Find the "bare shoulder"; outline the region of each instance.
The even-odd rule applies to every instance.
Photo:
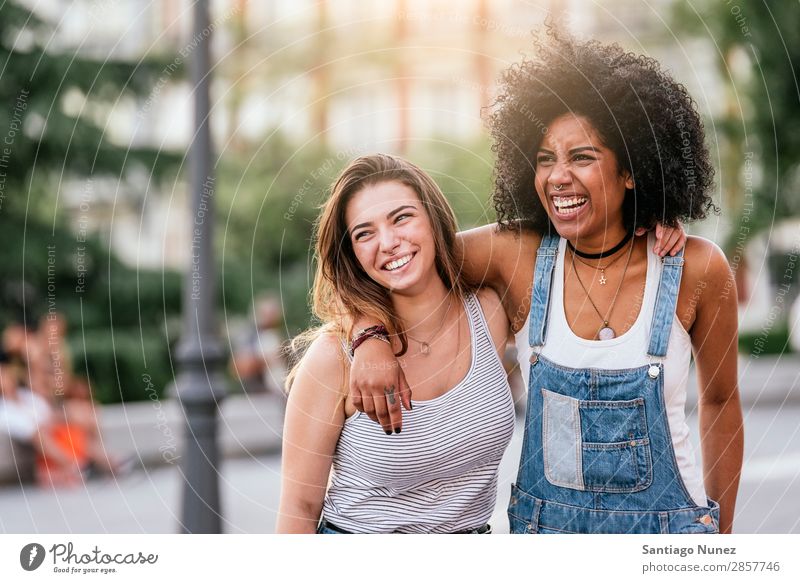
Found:
[[[684,276],[691,283],[702,283],[712,289],[725,286],[731,277],[731,268],[725,255],[719,246],[707,239],[695,236],[688,236],[684,253],[685,260],[684,267]]]
[[[485,317],[495,346],[500,354],[505,350],[505,345],[510,332],[509,321],[503,304],[497,292],[493,288],[484,287],[477,291],[477,297]]]
[[[484,287],[479,289],[476,293],[476,295],[484,312],[492,310],[501,306],[500,298],[497,292],[491,288]]]
[[[464,274],[468,281],[481,285],[490,285],[503,295],[520,271],[533,264],[533,259],[541,241],[541,235],[535,231],[501,228],[500,224],[494,223],[459,233],[459,239],[464,260]]]
[[[500,252],[527,249],[532,246],[537,248],[542,236],[534,231],[527,229],[520,230],[504,228],[498,223],[491,223],[482,226],[460,232],[459,236],[463,241],[465,245],[478,245],[485,250],[488,245]]]
[[[499,294],[492,288],[485,287],[478,290],[476,294],[482,309],[490,326],[496,325],[508,329],[508,320],[505,313]]]
[[[339,394],[344,394],[347,386],[349,373],[349,363],[340,340],[334,333],[322,333],[311,342],[301,360],[297,372],[291,391],[313,392],[317,389],[327,389],[325,393],[335,389]]]

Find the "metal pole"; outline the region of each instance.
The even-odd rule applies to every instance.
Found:
[[[193,51],[189,61],[191,81],[194,88],[194,119],[196,132],[189,149],[190,184],[192,207],[191,234],[191,264],[185,279],[183,305],[183,335],[177,349],[179,373],[176,379],[177,394],[183,408],[186,423],[181,467],[184,479],[180,531],[184,533],[221,533],[221,514],[219,490],[219,451],[217,443],[217,425],[218,405],[225,393],[223,368],[227,355],[217,335],[215,317],[215,275],[213,255],[213,235],[215,182],[209,123],[210,101],[209,97],[210,45],[211,32],[207,0],[196,0],[194,7]]]

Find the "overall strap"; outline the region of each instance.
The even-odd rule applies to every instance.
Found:
[[[529,346],[534,347],[540,347],[544,345],[546,337],[552,282],[556,258],[560,239],[559,235],[549,234],[543,237],[537,253],[533,282],[529,318]]]
[[[648,350],[648,355],[652,357],[666,357],[679,292],[682,273],[682,269],[684,262],[683,249],[675,257],[667,256],[662,259],[662,269],[651,326],[650,339]]]

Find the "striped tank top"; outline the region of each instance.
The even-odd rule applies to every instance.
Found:
[[[514,406],[505,370],[498,356],[477,296],[471,295],[464,301],[470,327],[471,363],[468,373],[460,382],[443,394],[431,400],[413,402],[413,411],[403,411],[403,429],[400,434],[386,435],[381,427],[359,411],[345,421],[334,455],[331,477],[323,508],[323,518],[342,529],[356,533],[446,533],[477,528],[487,523],[494,510],[497,490],[498,466],[512,436],[515,421]]]

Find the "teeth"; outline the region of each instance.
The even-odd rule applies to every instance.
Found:
[[[386,270],[391,271],[403,266],[408,263],[411,259],[411,254],[406,256],[392,262],[388,263],[385,267]]]
[[[571,206],[575,206],[586,202],[586,197],[561,197],[553,199],[554,205],[558,208],[566,208]]]
[[[583,205],[588,199],[585,197],[579,197],[564,197],[554,198],[553,201],[554,206],[559,210],[564,210]]]

